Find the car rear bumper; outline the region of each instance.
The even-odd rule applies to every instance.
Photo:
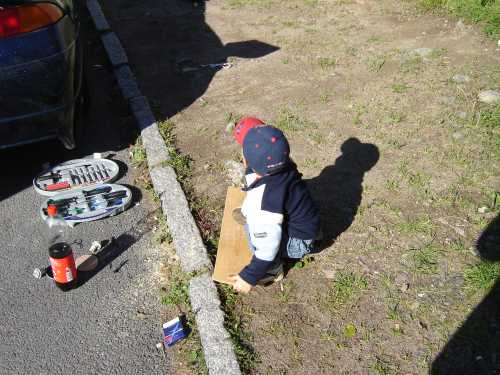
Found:
[[[73,130],[72,116],[75,99],[75,40],[63,41],[60,37],[60,28],[65,26],[62,22],[54,26],[38,32],[33,35],[28,35],[23,43],[40,43],[44,42],[51,46],[51,55],[4,66],[0,65],[0,149],[16,146],[52,138],[61,138]]]

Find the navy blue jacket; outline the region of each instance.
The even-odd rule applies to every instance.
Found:
[[[255,285],[265,274],[277,256],[281,256],[280,251],[280,244],[292,237],[304,240],[314,240],[317,234],[319,225],[319,214],[301,177],[294,164],[290,168],[279,173],[265,176],[258,178],[254,173],[246,174],[247,188],[247,195],[242,206],[242,213],[246,217],[251,244],[255,251],[250,263],[240,272],[239,276],[251,285]]]

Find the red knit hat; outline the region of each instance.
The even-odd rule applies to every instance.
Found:
[[[233,136],[237,142],[241,145],[243,144],[243,141],[248,131],[252,128],[258,125],[262,125],[265,123],[264,122],[257,118],[253,117],[244,117],[236,124],[233,132]]]

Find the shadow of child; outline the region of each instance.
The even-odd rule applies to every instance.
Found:
[[[361,203],[363,190],[362,184],[364,176],[377,162],[379,158],[379,151],[376,145],[363,143],[356,138],[350,138],[341,145],[342,155],[337,158],[334,165],[325,167],[319,176],[306,181],[312,197],[320,211],[322,236],[316,251],[321,251],[332,245],[337,237],[351,226]]]

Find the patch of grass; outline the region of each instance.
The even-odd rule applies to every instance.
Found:
[[[489,290],[500,278],[500,262],[490,262],[485,261],[469,267],[465,269],[464,274],[464,278],[466,282],[467,289],[472,292],[482,291]]]
[[[226,2],[230,7],[235,8],[239,8],[247,6],[253,6],[269,8],[273,3],[273,0],[226,0]]]
[[[479,117],[479,125],[484,128],[489,129],[500,129],[500,104],[496,104],[493,108],[487,108],[480,111],[478,115]]]
[[[236,309],[240,302],[240,296],[237,295],[231,286],[223,284],[218,286],[220,296],[222,301],[222,308],[225,314],[225,326],[228,331],[229,332],[242,373],[247,374],[252,373],[254,369],[259,362],[259,358],[257,354],[249,344],[248,341],[251,337],[251,333],[245,329],[245,326],[240,315],[237,313]]]
[[[453,241],[449,244],[449,248],[452,252],[456,253],[465,254],[469,251],[468,250],[465,244],[462,240],[458,239],[454,241]]]
[[[172,277],[169,281],[169,288],[167,291],[166,295],[163,296],[161,301],[164,305],[171,306],[176,306],[189,305],[188,288],[188,284],[186,278],[179,272],[172,275]]]
[[[146,152],[142,144],[142,139],[139,137],[136,142],[132,147],[130,153],[131,161],[133,166],[137,168],[138,168],[142,167],[146,165],[147,159]]]
[[[369,71],[374,72],[376,73],[380,71],[385,64],[386,63],[386,59],[384,55],[380,55],[378,56],[374,56],[368,59],[366,63]]]
[[[175,146],[176,139],[175,137],[174,130],[175,124],[169,120],[158,122],[159,131],[163,138],[166,144],[170,159],[165,164],[169,165],[175,170],[178,180],[183,186],[183,188],[187,189],[188,182],[191,175],[191,159],[189,155],[181,154]]]
[[[154,231],[152,239],[154,243],[160,245],[164,243],[170,244],[172,241],[172,236],[168,228],[168,227],[165,216],[161,213],[161,214],[157,216],[157,226],[155,231]]]
[[[320,95],[319,100],[322,104],[326,104],[330,101],[331,97],[331,95],[327,93],[325,93]]]
[[[307,169],[311,168],[318,168],[320,165],[318,160],[314,158],[306,158],[303,164],[305,169],[306,167]]]
[[[391,88],[394,93],[402,94],[407,92],[410,87],[404,83],[395,83],[391,85]]]
[[[391,366],[386,362],[376,357],[376,361],[372,364],[371,369],[375,371],[378,375],[387,375],[391,374]]]
[[[386,179],[385,185],[386,189],[390,191],[396,191],[400,188],[400,184],[398,180],[394,179],[388,179],[387,181]]]
[[[399,310],[399,303],[395,303],[397,304],[391,305],[388,308],[387,318],[390,320],[401,320],[401,316]]]
[[[400,149],[405,146],[403,144],[399,141],[395,139],[390,139],[392,140],[388,140],[387,143],[388,145],[396,149]]]
[[[415,73],[420,71],[422,67],[423,60],[422,57],[418,56],[413,56],[409,58],[408,58],[404,61],[401,64],[400,68],[401,72],[406,73]]]
[[[398,223],[395,228],[400,232],[406,234],[423,234],[430,235],[434,229],[434,225],[428,215],[422,215],[424,216],[417,217],[404,222]]]
[[[188,364],[195,372],[198,375],[208,375],[208,369],[206,365],[204,354],[200,343],[199,347],[196,347],[188,351],[185,356]]]
[[[340,272],[330,287],[326,301],[328,308],[333,311],[337,310],[349,302],[354,302],[358,295],[368,287],[368,282],[366,277],[350,272]]]
[[[357,329],[355,325],[351,323],[349,324],[347,324],[344,328],[344,336],[348,338],[353,338],[357,333]]]
[[[405,118],[406,117],[404,113],[402,112],[391,112],[387,117],[386,121],[388,124],[395,125],[401,123]]]
[[[334,58],[324,57],[322,57],[318,59],[318,65],[324,70],[335,68],[336,64],[337,64],[337,60]]]
[[[307,255],[300,260],[294,263],[293,268],[294,269],[302,269],[307,267],[311,265],[315,260],[315,258],[314,257],[310,255]]]
[[[285,132],[294,132],[313,128],[317,128],[317,124],[302,118],[294,111],[289,108],[284,108],[279,111],[278,116],[275,122],[275,126]]]
[[[286,281],[286,283],[282,283],[282,288],[278,294],[277,297],[278,301],[282,303],[288,303],[293,297],[293,292],[295,289],[295,284],[291,281]]]
[[[496,0],[420,0],[420,4],[426,9],[436,10],[445,10],[474,23],[484,23],[485,33],[494,39],[500,39],[500,3]]]
[[[235,124],[241,119],[244,117],[243,115],[239,113],[229,112],[227,113],[225,113],[225,123],[227,124],[231,123]]]
[[[361,105],[357,104],[354,107],[354,113],[353,124],[356,125],[362,125],[363,123],[362,118],[368,111],[366,106],[365,105]]]
[[[462,190],[462,186],[458,185],[453,185],[444,191],[437,194],[432,197],[433,201],[433,206],[438,207],[442,207],[459,208],[465,210],[472,208],[475,204],[467,198]]]
[[[420,249],[416,250],[413,257],[415,269],[419,272],[426,274],[435,274],[438,269],[438,263],[441,249],[436,246],[431,244],[424,247]]]

